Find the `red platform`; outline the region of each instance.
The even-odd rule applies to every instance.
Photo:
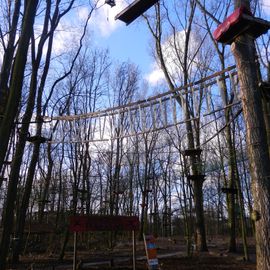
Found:
[[[251,35],[255,39],[268,31],[270,27],[270,23],[268,21],[258,18],[254,17],[245,7],[240,7],[233,12],[222,24],[220,24],[213,34],[215,40],[219,42],[227,44],[231,44],[238,36],[245,33]]]

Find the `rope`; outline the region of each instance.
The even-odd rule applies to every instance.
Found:
[[[176,99],[179,98],[182,100],[181,104],[185,104],[184,98],[185,94],[191,93],[193,98],[196,100],[195,91],[205,91],[200,93],[202,98],[204,93],[206,100],[205,100],[208,110],[210,106],[208,98],[210,98],[209,92],[213,90],[216,91],[217,87],[211,88],[211,86],[215,85],[219,86],[221,80],[230,79],[232,91],[235,95],[237,81],[232,79],[237,74],[234,70],[236,66],[232,66],[215,73],[198,81],[152,97],[123,105],[85,114],[75,115],[71,115],[52,117],[50,121],[60,121],[62,128],[56,130],[55,137],[62,139],[47,141],[51,144],[68,143],[97,143],[108,142],[114,140],[128,138],[156,132],[178,126],[191,121],[198,121],[201,117],[192,115],[191,119],[185,119],[185,108],[182,108]],[[221,108],[214,109],[210,112],[203,114],[204,117],[240,104],[240,100],[235,102]],[[82,127],[87,124],[90,126],[90,135],[86,139],[82,139]],[[127,124],[124,129],[121,124],[121,117],[126,118]],[[69,141],[65,140],[69,135],[72,139]],[[214,134],[207,142],[216,136]],[[83,122],[76,122],[76,120],[83,120]],[[206,123],[203,127],[207,126],[210,123]],[[94,120],[95,125],[91,126]],[[183,92],[178,92],[181,90],[186,90]],[[220,78],[221,73],[224,75]],[[226,72],[230,74],[223,74]],[[199,85],[199,87],[193,87]]]
[[[204,88],[208,87],[217,83],[214,81],[204,84],[203,83],[219,76],[229,71],[234,70],[236,66],[234,65],[213,74],[197,81],[174,89],[148,98],[147,99],[139,100],[135,102],[131,102],[125,105],[117,106],[98,111],[87,113],[86,114],[72,115],[55,116],[53,117],[45,116],[44,119],[50,119],[51,121],[56,120],[63,120],[70,121],[78,119],[93,118],[108,116],[116,114],[120,112],[126,112],[129,110],[138,110],[140,106],[141,110],[146,107],[152,106],[158,103],[167,101],[173,94],[174,98],[179,95],[178,91],[185,90],[181,95],[186,95],[184,94],[192,93],[195,91],[201,91],[202,87],[191,89],[193,90],[186,90],[200,84]],[[224,79],[229,78],[229,74],[223,78]],[[236,75],[235,71],[232,75]]]

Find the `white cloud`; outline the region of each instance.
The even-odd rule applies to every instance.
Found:
[[[81,33],[81,31],[78,31],[78,27],[76,27],[70,22],[65,20],[65,21],[59,23],[55,33],[54,40],[53,49],[53,53],[57,55],[62,53],[65,52],[70,51],[75,44],[77,45],[80,39]]]
[[[127,5],[126,1],[122,0],[116,0],[116,5],[113,7],[108,6],[110,5],[105,4],[103,5],[98,9],[94,12],[91,22],[92,27],[94,27],[94,31],[104,37],[107,37],[112,34],[112,32],[116,30],[119,27],[123,25],[123,23],[115,20],[115,16],[123,10]]]
[[[77,13],[77,15],[80,21],[85,21],[88,17],[89,9],[86,7],[79,7],[76,13]]]
[[[146,81],[151,85],[154,86],[158,84],[165,79],[163,71],[159,68],[157,64],[152,64],[152,71],[148,74],[145,76]]]
[[[261,0],[262,8],[263,12],[267,14],[268,15],[270,15],[270,0]]]
[[[185,31],[181,31],[176,34],[175,39],[173,35],[169,36],[166,41],[163,42],[162,47],[163,54],[168,71],[171,76],[176,82],[180,80],[182,74],[182,70],[179,64],[179,57],[183,60],[183,51],[185,39]],[[158,63],[154,63],[156,64],[152,64],[152,71],[148,74],[145,77],[149,84],[153,86],[159,83],[165,79],[164,75]],[[190,40],[190,45],[189,50],[191,53],[189,59],[192,59],[192,52],[195,52],[199,43],[197,39],[196,34],[192,33]],[[196,62],[196,56],[192,61]],[[193,66],[196,64],[192,64],[191,67]]]
[[[52,51],[53,55],[59,55],[63,53],[69,52],[78,45],[82,34],[83,27],[87,17],[87,9],[80,8],[73,13],[72,12],[68,13],[65,17],[62,18],[54,32],[53,46]],[[35,34],[38,42],[43,29],[43,24],[37,24],[35,27]],[[46,52],[48,44],[45,44],[44,52]]]

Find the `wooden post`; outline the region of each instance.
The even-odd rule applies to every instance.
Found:
[[[136,239],[135,230],[132,230],[132,237],[133,253],[133,270],[136,270]]]
[[[157,248],[155,239],[153,235],[147,235],[143,234],[145,249],[147,260],[148,268],[149,270],[153,270],[156,269],[156,270],[160,269],[159,266],[157,256]]]
[[[73,270],[76,270],[77,258],[77,233],[75,230],[74,235],[74,246],[73,261]]]

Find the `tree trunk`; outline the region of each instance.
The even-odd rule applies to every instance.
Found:
[[[257,267],[258,270],[266,270],[270,269],[270,212],[270,184],[269,180],[270,174],[269,157],[267,145],[267,137],[263,113],[261,97],[258,86],[257,72],[255,62],[255,48],[254,41],[249,35],[241,35],[233,42],[231,48],[237,63],[238,74],[240,86],[240,90],[242,95],[242,103],[247,132],[247,142],[252,181],[252,189],[254,201],[254,207],[256,219],[256,245]],[[241,0],[237,3],[240,4]]]
[[[49,190],[49,188],[51,181],[54,162],[52,158],[52,152],[51,148],[52,148],[51,144],[48,144],[47,150],[48,160],[48,168],[46,176],[44,180],[45,183],[43,188],[40,200],[39,208],[39,212],[38,219],[41,224],[43,221],[45,208]],[[77,196],[76,199],[77,201]]]
[[[29,0],[25,9],[25,12],[23,20],[22,30],[16,55],[11,79],[11,83],[8,101],[7,104],[3,119],[2,118],[0,129],[0,172],[2,167],[8,145],[9,139],[13,126],[14,120],[18,111],[19,104],[21,99],[21,93],[23,84],[24,76],[24,72],[26,64],[29,44],[32,33],[38,1],[34,0]],[[0,266],[3,261],[0,255]]]
[[[0,155],[0,167],[3,163],[7,147],[15,116],[16,116],[21,96],[21,92],[24,76],[24,69],[26,64],[29,41],[32,34],[36,10],[38,1],[28,1],[24,17],[22,32],[18,48],[14,65],[14,70],[11,81],[10,94],[6,110],[1,124],[0,133],[0,146],[1,150]],[[21,163],[17,157],[18,163],[16,168],[16,162],[13,163],[13,178],[11,174],[9,181],[6,208],[3,217],[3,231],[1,240],[0,261],[0,270],[5,269],[6,262],[10,241],[10,236],[12,232],[14,204],[16,197],[19,171]],[[26,136],[25,132],[22,132],[20,136],[20,141],[25,142]],[[18,146],[16,151],[20,152],[20,149],[24,149],[24,145]]]
[[[206,240],[205,222],[204,218],[203,197],[203,179],[198,179],[193,181],[194,197],[194,205],[196,216],[195,230],[196,242],[196,249],[199,251],[208,251]],[[190,159],[191,171],[192,175],[202,175],[202,169],[201,171],[202,166],[201,155],[195,157],[191,156]],[[194,136],[194,132],[196,135],[196,129],[195,132],[192,128],[191,121],[187,121],[186,124],[187,137],[188,149],[195,149]],[[190,113],[188,109],[188,104],[187,102],[188,98],[187,96],[184,106],[185,119],[190,119]]]
[[[225,108],[225,119],[226,123],[225,132],[226,140],[228,147],[229,156],[228,161],[229,169],[228,176],[229,180],[228,187],[232,189],[236,188],[236,170],[235,155],[235,151],[233,142],[232,137],[230,121],[230,114],[231,108]],[[236,243],[236,223],[235,202],[236,202],[234,193],[230,193],[227,195],[228,213],[228,219],[230,231],[229,248],[229,252],[237,252]],[[224,76],[220,82],[220,89],[223,93],[224,101],[224,106],[229,106],[226,82]],[[222,60],[222,69],[225,69],[224,58]]]
[[[14,5],[14,9],[12,21],[11,28],[9,32],[9,38],[8,42],[7,47],[4,54],[2,64],[0,78],[0,115],[4,114],[8,97],[9,90],[8,87],[8,83],[10,76],[13,59],[15,48],[15,42],[17,30],[20,11],[21,4],[21,0],[16,0]],[[0,120],[0,125],[1,123],[1,118]]]
[[[21,204],[21,206],[18,210],[17,217],[18,219],[16,225],[15,237],[18,239],[15,246],[14,247],[13,254],[13,258],[12,259],[14,263],[18,262],[22,244],[24,228],[25,224],[25,220],[31,194],[32,189],[32,185],[35,173],[36,165],[39,155],[40,143],[35,143],[33,153],[29,167],[28,174],[26,180],[25,188]]]
[[[21,250],[22,241],[26,215],[28,207],[32,189],[32,185],[35,173],[36,166],[39,157],[40,143],[38,140],[34,145],[33,149],[33,153],[31,159],[29,168],[26,179],[25,188],[21,204],[21,208],[20,206],[17,213],[17,222],[15,230],[15,237],[18,239],[14,247],[13,254],[13,262],[17,262],[19,259],[19,254]],[[38,72],[39,69],[43,51],[43,47],[48,36],[47,35],[48,29],[49,17],[51,6],[49,3],[47,6],[46,15],[44,19],[43,31],[41,37],[38,47],[37,55],[36,59],[33,59],[31,81],[30,88],[30,92],[28,100],[27,108],[25,114],[23,122],[23,127],[25,124],[25,130],[29,128],[29,123],[28,123],[31,119],[35,102],[35,98],[37,90],[37,86]],[[36,136],[40,137],[42,134],[42,119],[41,115],[42,107],[42,95],[44,88],[45,83],[48,72],[51,55],[52,47],[53,36],[53,32],[51,32],[48,47],[47,55],[40,86],[38,91],[37,98],[37,115],[36,119],[37,123],[37,129]],[[33,46],[35,45],[33,40]],[[21,157],[24,155],[20,155]]]

